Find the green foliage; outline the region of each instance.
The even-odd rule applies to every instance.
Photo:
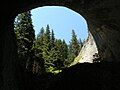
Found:
[[[58,40],[56,39],[55,43],[56,57],[54,63],[55,65],[59,70],[62,66],[63,68],[64,57],[62,51],[63,53],[63,43],[59,38]]]
[[[54,75],[57,74],[63,70],[59,70],[54,67],[51,67],[50,65],[48,72],[50,72],[54,74]]]
[[[16,34],[18,47],[18,56],[22,66],[27,68],[27,69],[31,68],[32,58],[32,50],[31,50],[33,45],[34,39],[35,41],[35,36],[33,27],[32,22],[31,15],[30,11],[26,12],[25,12],[18,15],[15,21],[14,25],[14,29]]]
[[[49,25],[46,26],[46,28],[41,28],[38,35],[37,36],[35,40],[35,36],[34,31],[32,24],[31,15],[30,11],[17,15],[19,16],[17,17],[14,26],[15,24],[15,31],[17,39],[18,49],[18,53],[19,59],[21,63],[21,65],[30,71],[31,71],[35,74],[39,74],[38,75],[48,72],[51,72],[55,74],[61,72],[62,68],[64,68],[70,65],[73,61],[80,51],[83,43],[82,44],[81,38],[78,42],[77,37],[73,29],[72,32],[72,38],[69,45],[66,44],[65,40],[57,39],[56,39],[54,35],[54,31],[50,29]]]
[[[50,39],[51,49],[54,48],[55,44],[55,40],[54,31],[52,30]]]
[[[76,58],[80,51],[82,47],[82,43],[81,38],[79,42],[77,39],[77,37],[74,30],[72,30],[72,37],[69,45],[68,46],[68,58],[66,62],[65,61],[65,65],[69,66],[74,60]]]
[[[65,41],[66,40],[63,40],[62,45],[62,50],[63,58],[66,59],[68,58],[68,46]]]
[[[43,57],[41,47],[40,49],[38,45],[37,47],[37,43],[33,46],[34,56],[33,60],[34,60],[33,64],[32,71],[34,74],[38,74],[39,75],[45,73],[45,69],[44,64],[45,63]]]
[[[76,57],[79,53],[79,45],[76,34],[75,33],[73,29],[72,31],[72,36],[71,43],[72,53],[76,54],[75,55]]]
[[[52,30],[50,33],[50,29],[48,24],[45,31],[44,28],[41,28],[40,32],[37,37],[36,42],[36,46],[39,50],[43,51],[41,53],[45,63],[44,64],[46,71],[46,72],[50,72],[51,70],[50,68],[52,67],[56,70],[61,69],[59,68],[64,67],[64,62],[66,58],[67,60],[67,45],[64,40],[62,41],[59,39],[55,39],[54,35],[54,31]]]

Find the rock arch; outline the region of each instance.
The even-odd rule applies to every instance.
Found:
[[[79,13],[87,20],[89,29],[93,36],[95,40],[98,47],[99,55],[100,56],[102,60],[112,61],[117,62],[115,61],[120,61],[120,37],[120,22],[119,24],[120,18],[120,12],[118,11],[120,8],[120,1],[118,0],[73,0],[31,0],[27,1],[23,0],[18,1],[18,0],[13,1],[13,0],[10,1],[6,0],[2,1],[4,2],[0,3],[1,8],[0,9],[1,14],[0,17],[0,70],[2,71],[0,74],[1,78],[0,79],[2,83],[0,83],[0,86],[3,90],[4,88],[7,90],[7,89],[16,90],[18,89],[15,77],[16,69],[15,67],[17,62],[16,61],[16,54],[15,56],[16,50],[16,41],[13,29],[13,22],[16,15],[24,11],[29,10],[35,8],[39,6],[49,6],[47,5],[53,6],[51,5],[60,6],[64,6],[69,8]],[[14,2],[15,4],[12,3]]]
[[[39,6],[64,6],[69,8],[75,11],[80,14],[87,20],[88,24],[89,30],[92,34],[98,46],[99,52],[101,53],[101,57],[108,58],[108,56],[111,60],[111,54],[114,57],[113,59],[117,61],[120,57],[119,55],[119,51],[117,50],[115,50],[115,48],[120,49],[118,44],[119,44],[120,39],[116,40],[116,37],[119,37],[119,16],[119,12],[116,10],[120,8],[119,5],[119,0],[114,1],[110,0],[105,1],[93,0],[89,1],[85,0],[79,0],[81,1],[75,0],[58,0],[60,1],[54,0],[36,0],[32,0],[27,2],[25,1],[16,3],[16,6],[13,6],[13,8],[10,14],[12,14],[9,16],[15,17],[15,15],[24,11],[29,10],[35,8]],[[107,55],[109,51],[110,54],[108,55]],[[103,52],[104,50],[104,54]]]

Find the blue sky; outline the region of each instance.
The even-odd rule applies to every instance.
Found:
[[[35,35],[37,35],[39,32],[41,28],[42,27],[46,28],[46,25],[49,24],[50,28],[54,30],[55,36],[58,39],[65,39],[65,40],[68,44],[71,38],[71,33],[73,28],[74,29],[78,39],[81,38],[82,40],[87,38],[88,34],[88,30],[86,20],[79,14],[72,10],[65,7],[53,6],[46,6],[37,8],[31,10],[32,16],[32,20],[35,31]]]

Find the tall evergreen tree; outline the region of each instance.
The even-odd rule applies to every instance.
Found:
[[[72,53],[76,54],[75,55],[76,57],[79,53],[79,44],[77,38],[77,37],[74,30],[72,30],[72,37],[71,41],[72,47]]]
[[[72,38],[68,47],[69,47],[68,50],[68,58],[67,65],[68,65],[73,62],[74,58],[79,54],[80,50],[78,49],[80,49],[78,39],[77,41],[77,37],[74,30],[72,30]]]
[[[14,27],[17,38],[18,50],[18,52],[19,58],[22,65],[22,66],[27,68],[28,70],[29,68],[30,70],[32,61],[32,57],[31,53],[32,54],[31,50],[33,45],[33,43],[35,39],[35,35],[32,23],[31,14],[31,12],[29,11],[22,13],[18,15],[15,21],[15,25],[14,23],[15,29]]]
[[[73,52],[72,44],[73,43],[69,42],[68,49],[68,57],[65,63],[66,66],[69,66],[73,61],[76,56],[75,55]]]
[[[48,52],[50,49],[50,30],[49,25],[47,25],[45,34],[43,42],[44,46],[44,50],[45,48]]]
[[[62,45],[62,49],[63,59],[66,60],[68,55],[68,46],[65,41],[66,40],[63,40]]]
[[[37,48],[42,50],[43,46],[43,42],[45,35],[45,31],[43,27],[40,29],[40,31],[38,35],[37,34],[36,43],[36,47],[39,47]]]
[[[45,32],[43,26],[40,30],[40,31],[37,36],[37,39],[42,37],[42,40]]]
[[[51,45],[51,48],[54,48],[55,44],[55,42],[54,31],[52,29],[50,41]]]
[[[44,61],[42,53],[41,45],[40,47],[36,42],[34,48],[33,46],[34,54],[35,54],[33,58],[34,59],[32,71],[33,73],[39,75],[44,73],[45,72]],[[37,40],[38,40],[38,39],[37,38]]]
[[[34,47],[33,47],[35,55],[34,57],[33,70],[32,70],[34,74],[43,74],[45,71],[44,62],[45,64],[43,56],[42,52],[43,54],[43,49],[44,45],[43,42],[45,34],[45,31],[43,27],[40,29],[40,30],[39,34],[37,36]]]
[[[49,53],[51,49],[51,47],[50,40],[51,42],[50,36],[51,32],[50,34],[50,29],[49,25],[47,25],[44,38],[43,43],[44,46],[43,47],[42,52],[43,50],[42,54],[45,61],[45,68],[47,69],[50,65],[50,55],[49,54],[51,53]]]
[[[45,36],[46,42],[47,43],[51,44],[50,43],[50,29],[49,25],[47,25],[46,30]]]
[[[53,63],[54,63],[55,67],[57,67],[57,69],[59,69],[64,66],[64,62],[63,49],[63,43],[61,39],[56,39],[55,44],[56,55],[55,59]]]

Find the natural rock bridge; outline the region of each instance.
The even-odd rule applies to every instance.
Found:
[[[83,69],[81,69],[82,76],[84,74],[90,74],[95,77],[96,73],[97,72],[100,73],[96,75],[101,78],[103,84],[101,84],[101,87],[106,90],[107,90],[110,85],[111,82],[112,84],[113,86],[117,88],[119,83],[120,83],[119,79],[120,77],[117,77],[120,75],[119,71],[116,70],[119,69],[120,64],[118,63],[115,64],[115,62],[119,62],[120,60],[120,15],[120,0],[13,0],[2,0],[0,4],[0,13],[1,11],[0,18],[0,89],[7,90],[16,90],[20,89],[18,87],[20,83],[17,78],[18,70],[17,71],[18,64],[16,56],[17,48],[16,44],[16,40],[14,32],[14,27],[13,23],[16,16],[18,14],[31,9],[42,6],[53,6],[51,5],[58,6],[64,6],[69,8],[75,11],[80,14],[87,20],[88,24],[89,31],[90,31],[94,38],[98,48],[98,52],[101,59],[113,63],[108,63],[104,65],[102,63],[96,64],[86,65],[82,65],[78,67]],[[111,79],[107,78],[108,81],[104,80],[107,79],[104,77],[111,77],[109,78]],[[106,83],[108,84],[103,85],[105,81]],[[92,70],[96,72],[90,72],[92,71]],[[86,76],[88,79],[87,75],[84,76]],[[96,78],[99,80],[101,79]],[[103,74],[105,75],[100,75]],[[113,79],[112,81],[110,80]]]

